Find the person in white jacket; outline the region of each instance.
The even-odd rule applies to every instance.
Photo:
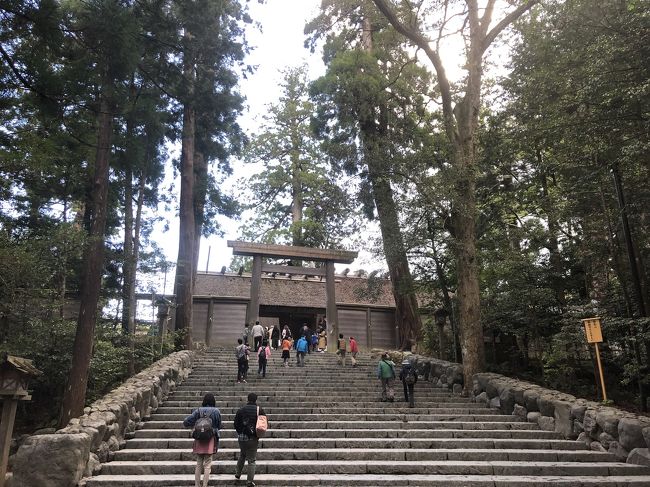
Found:
[[[259,321],[256,321],[255,325],[253,326],[251,331],[254,341],[254,348],[255,352],[258,352],[263,340],[265,333],[264,327],[261,325]]]

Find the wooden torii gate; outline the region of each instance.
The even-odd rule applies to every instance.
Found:
[[[246,318],[246,323],[253,323],[259,319],[259,298],[262,272],[271,273],[275,272],[293,275],[301,275],[324,276],[326,281],[326,294],[327,298],[326,311],[328,334],[338,338],[338,320],[335,291],[335,263],[351,264],[358,257],[358,252],[352,251],[323,249],[295,246],[291,246],[235,241],[228,241],[227,246],[233,249],[233,254],[239,256],[249,256],[253,257],[252,275],[250,293],[250,301],[247,309]],[[321,262],[325,262],[325,268],[310,268],[295,266],[273,265],[263,262],[263,258],[277,258]],[[332,349],[336,343],[336,339],[329,339],[328,348]]]

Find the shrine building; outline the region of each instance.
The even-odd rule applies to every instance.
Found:
[[[253,323],[257,320],[266,327],[276,325],[282,328],[286,323],[294,334],[306,323],[313,331],[326,316],[330,343],[334,342],[339,333],[343,333],[346,339],[353,335],[362,349],[395,347],[398,343],[395,321],[395,307],[390,280],[381,278],[351,275],[347,269],[341,274],[335,274],[334,263],[351,264],[357,256],[357,252],[232,241],[227,241],[234,255],[253,257],[252,272],[198,272],[196,278],[193,309],[192,338],[195,343],[202,342],[209,346],[233,346],[242,335],[245,323]],[[282,259],[294,262],[317,262],[320,267],[285,266],[266,263],[268,259]],[[172,312],[167,328],[174,329]]]

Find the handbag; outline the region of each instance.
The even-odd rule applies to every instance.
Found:
[[[257,437],[261,437],[265,436],[266,433],[268,428],[268,421],[266,416],[260,416],[259,413],[259,407],[258,405],[257,410],[256,433]]]

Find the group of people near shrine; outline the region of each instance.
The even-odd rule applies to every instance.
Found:
[[[288,325],[284,325],[281,331],[277,325],[265,328],[258,320],[251,328],[246,323],[241,337],[238,341],[235,353],[238,363],[237,383],[246,383],[247,374],[249,366],[250,357],[253,353],[258,358],[258,376],[264,378],[266,374],[266,367],[272,350],[282,349],[283,366],[290,367],[291,349],[296,352],[296,366],[305,367],[305,355],[314,352],[324,353],[327,348],[327,322],[323,320],[318,323],[318,330],[312,331],[305,323],[299,330],[297,339],[295,339],[291,330]],[[339,334],[336,351],[340,365],[346,366],[346,358],[349,354],[352,367],[356,367],[356,358],[359,352],[358,344],[353,336],[349,337],[349,344],[345,339],[343,334]]]
[[[293,341],[293,348],[296,349],[296,344],[299,338],[304,336],[307,342],[308,348],[307,352],[324,352],[327,348],[327,324],[325,319],[320,319],[315,330],[311,330],[306,323],[300,329],[297,337],[294,338],[293,333],[287,324],[281,327],[277,325],[265,327],[258,320],[251,327],[247,322],[244,326],[242,337],[243,343],[250,347],[257,349],[266,338],[271,349],[276,350],[280,349],[284,340],[288,338]]]

